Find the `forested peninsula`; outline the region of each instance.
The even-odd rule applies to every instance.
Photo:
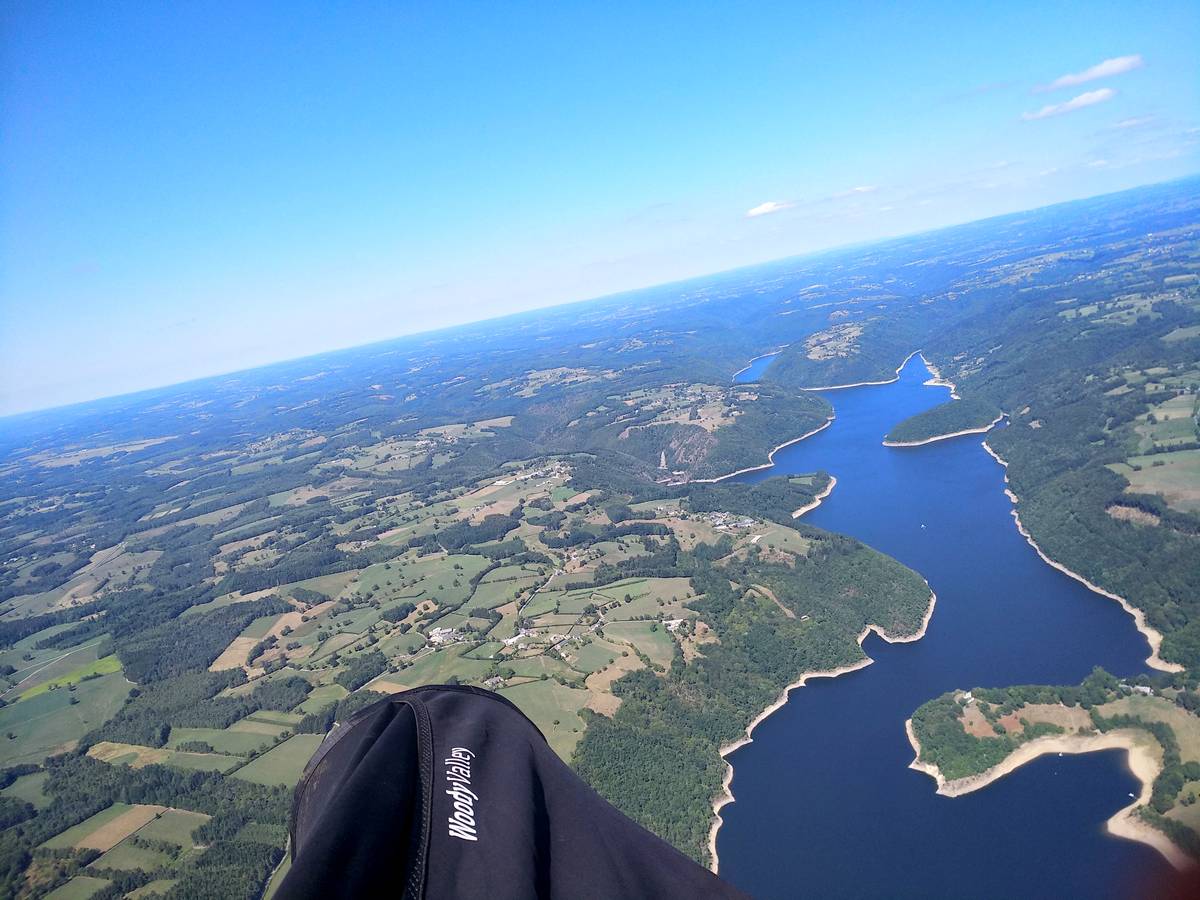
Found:
[[[894,426],[884,438],[883,445],[897,447],[918,446],[939,440],[966,434],[987,432],[1002,419],[1000,410],[987,400],[973,399],[951,400],[905,419]]]

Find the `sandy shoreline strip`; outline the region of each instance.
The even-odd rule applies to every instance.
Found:
[[[928,386],[941,386],[950,388],[950,395],[952,399],[957,400],[962,399],[957,392],[956,384],[942,375],[938,367],[933,364],[921,353],[921,358],[926,367],[930,372],[932,377],[923,383]]]
[[[763,464],[744,468],[718,477],[702,479],[694,479],[686,483],[716,483],[746,473],[770,468],[774,465],[773,458],[778,451],[808,438],[829,427],[837,417],[831,413],[824,423],[816,428],[798,437],[789,440],[773,448],[768,454],[768,462]]]
[[[746,727],[745,736],[720,748],[719,753],[726,761],[726,771],[721,791],[712,803],[713,818],[709,835],[710,870],[717,874],[719,865],[716,843],[718,833],[723,821],[719,810],[735,799],[730,788],[734,772],[727,758],[732,752],[753,741],[752,731],[764,720],[787,703],[791,690],[805,686],[810,679],[823,678],[833,678],[859,670],[872,664],[874,660],[864,654],[863,658],[853,663],[830,670],[807,672],[786,686],[774,702],[759,713]],[[876,624],[869,625],[856,637],[860,649],[868,634],[873,632],[889,643],[904,643],[917,641],[924,637],[936,605],[937,595],[931,589],[928,607],[917,631],[909,635],[891,636]]]
[[[1146,637],[1152,652],[1146,660],[1147,665],[1158,670],[1168,672],[1181,672],[1184,668],[1179,664],[1166,661],[1161,658],[1160,653],[1163,637],[1161,633],[1147,623],[1143,610],[1131,604],[1124,598],[1102,588],[1048,556],[1036,542],[1021,520],[1017,507],[1020,500],[1011,489],[1006,487],[1005,493],[1013,504],[1011,512],[1018,531],[1035,550],[1045,563],[1081,583],[1094,592],[1117,602],[1133,618],[1136,629]],[[1006,470],[1009,463],[1001,457],[984,440],[983,448]],[[1008,484],[1008,477],[1005,473],[1005,483]]]
[[[837,480],[835,476],[830,475],[828,484],[821,492],[814,496],[813,500],[809,503],[797,509],[791,514],[793,519],[799,518],[808,512],[820,506],[823,500],[831,494],[837,484]]]
[[[895,376],[889,379],[876,381],[866,381],[854,383],[827,386],[805,387],[799,388],[799,390],[810,392],[818,392],[845,389],[862,386],[870,386],[890,384],[899,380],[899,374],[904,367],[910,361],[912,357],[919,354],[920,350],[915,350],[906,357],[901,364],[897,367]]]
[[[888,447],[917,447],[965,435],[987,433],[1005,418],[1002,413],[986,425],[932,437],[918,441],[908,442],[898,442],[883,440],[882,445]]]
[[[1142,842],[1160,852],[1175,869],[1184,870],[1195,864],[1167,835],[1140,819],[1134,811],[1150,802],[1153,783],[1162,768],[1161,751],[1157,753],[1151,748],[1147,736],[1135,729],[1119,729],[1103,733],[1091,734],[1053,735],[1035,739],[1021,745],[999,764],[979,774],[947,782],[937,766],[920,760],[921,748],[913,730],[911,719],[905,722],[906,733],[916,755],[909,767],[932,777],[937,782],[937,794],[949,797],[956,797],[981,789],[1043,755],[1056,754],[1079,754],[1112,749],[1127,750],[1127,764],[1141,785],[1140,795],[1129,805],[1116,812],[1106,823],[1107,831],[1114,836]]]

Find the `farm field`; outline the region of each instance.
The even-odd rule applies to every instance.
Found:
[[[54,849],[78,848],[108,851],[149,822],[166,808],[154,805],[117,803],[44,842],[43,846]]]
[[[1114,464],[1109,467],[1130,481],[1129,493],[1160,494],[1172,507],[1188,512],[1200,511],[1200,450],[1180,450],[1132,458],[1124,464]]]
[[[293,736],[263,755],[256,758],[232,773],[232,777],[264,785],[277,785],[294,786],[299,779],[304,767],[321,742],[323,736],[302,734]]]
[[[586,706],[591,696],[589,691],[564,686],[553,680],[546,680],[511,686],[500,692],[519,707],[539,727],[556,753],[565,758],[570,758],[571,752],[581,737],[585,724],[579,715],[579,710]]]
[[[110,885],[110,881],[98,877],[86,875],[79,875],[44,896],[49,900],[86,900]]]
[[[73,693],[64,690],[50,691],[0,708],[0,734],[10,735],[4,744],[5,760],[10,764],[38,762],[50,753],[69,749],[91,729],[99,726],[120,709],[131,687],[121,674],[115,673],[80,683]]]
[[[106,644],[103,640],[95,640],[66,652],[55,648],[37,649],[31,642],[24,645],[18,644],[11,650],[0,654],[0,665],[12,665],[16,671],[8,679],[14,683],[3,692],[4,700],[9,701],[27,697],[40,688],[39,693],[57,681],[63,684],[71,683],[71,676],[77,674],[73,680],[78,681],[98,659],[97,654],[104,651]]]

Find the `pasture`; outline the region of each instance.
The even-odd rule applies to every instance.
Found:
[[[1151,493],[1161,495],[1170,506],[1188,512],[1200,512],[1200,450],[1180,450],[1131,458],[1124,464],[1111,464],[1109,468],[1128,479],[1130,484],[1126,491],[1133,493]]]
[[[550,745],[561,758],[568,761],[586,726],[578,713],[591,699],[590,691],[563,686],[551,678],[503,688],[500,693],[519,707],[539,728],[546,737]]]
[[[73,878],[68,882],[45,895],[43,900],[87,900],[111,884],[108,880],[92,876],[80,875]]]
[[[1,795],[32,804],[36,809],[46,808],[53,800],[45,794],[43,789],[49,772],[41,771],[19,777],[12,784],[0,791]]]
[[[323,739],[323,735],[302,734],[293,736],[266,753],[254,759],[232,773],[232,777],[259,784],[292,787],[297,783],[305,766]]]
[[[50,849],[94,849],[106,852],[142,827],[167,808],[155,805],[116,803],[43,842],[40,846]]]
[[[191,847],[194,842],[192,833],[195,829],[209,820],[209,816],[202,813],[179,809],[169,808],[153,819],[136,832],[137,836],[146,840],[153,840],[169,842],[181,847]]]
[[[643,621],[641,622],[613,622],[604,627],[605,634],[609,639],[627,642],[645,654],[650,660],[664,668],[669,668],[673,660],[676,645],[673,637],[664,624]]]
[[[84,734],[100,725],[119,711],[131,687],[121,674],[114,673],[79,683],[73,691],[61,690],[47,691],[32,698],[0,708],[0,745],[6,765],[25,763],[40,763],[44,757],[71,749]]]
[[[137,845],[128,838],[119,843],[90,864],[88,868],[95,871],[114,870],[139,870],[152,871],[169,866],[173,861],[171,856],[159,850]]]

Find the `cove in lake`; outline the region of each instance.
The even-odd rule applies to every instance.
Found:
[[[890,645],[873,635],[863,644],[874,665],[836,679],[818,680],[792,692],[788,703],[754,729],[754,741],[731,754],[734,802],[724,807],[717,842],[721,877],[756,896],[1130,897],[1150,878],[1170,877],[1168,863],[1149,846],[1108,836],[1103,824],[1139,790],[1121,751],[1039,759],[985,789],[957,798],[938,796],[931,778],[907,768],[913,756],[903,725],[918,705],[950,689],[1030,683],[1078,683],[1098,664],[1120,677],[1143,673],[1150,646],[1120,606],[1045,564],[1015,529],[1001,467],[983,449],[981,435],[970,435],[913,448],[884,448],[880,441],[896,422],[948,399],[948,388],[923,385],[929,374],[919,357],[912,357],[895,383],[828,392],[837,414],[832,426],[775,454],[774,467],[735,477],[743,482],[824,469],[838,478],[835,490],[804,522],[854,536],[923,574],[939,599],[925,637],[917,643]]]
[[[775,352],[756,357],[744,368],[735,373],[733,377],[734,382],[739,383],[755,382],[760,379],[769,366],[773,363],[779,352]]]

